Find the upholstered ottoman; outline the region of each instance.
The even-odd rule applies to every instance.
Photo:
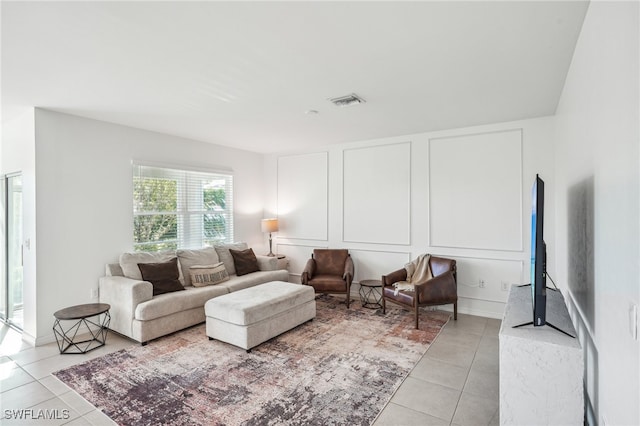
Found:
[[[280,281],[273,281],[253,287],[216,297],[207,301],[205,305],[206,323],[206,333],[210,340],[216,339],[248,350],[315,317],[316,313],[315,294],[313,287]]]

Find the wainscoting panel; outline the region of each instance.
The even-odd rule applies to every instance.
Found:
[[[515,285],[525,284],[529,282],[524,276],[524,263],[520,260],[494,259],[463,257],[455,257],[457,262],[458,292],[458,297],[505,303],[506,302],[510,286]]]
[[[470,135],[429,139],[429,237],[431,246],[442,247],[513,251],[522,251],[522,230],[522,129]]]
[[[311,256],[314,249],[320,249],[327,248],[327,246],[318,245],[318,246],[305,245],[283,244],[276,244],[277,254],[286,256],[289,261],[289,270],[290,274],[299,276],[303,271],[307,261]]]
[[[367,279],[380,279],[382,275],[387,274],[396,270],[403,268],[406,263],[410,261],[410,253],[406,252],[372,251],[374,250],[356,250],[350,249],[349,251],[354,262],[355,274],[354,281],[357,282]]]
[[[278,157],[277,196],[278,216],[280,223],[279,235],[290,239],[327,240],[328,230],[328,152],[301,155]]]
[[[344,180],[343,185],[344,203],[343,214],[344,219],[343,238],[345,242],[351,242],[406,245],[410,243],[411,142],[407,142],[344,150],[343,155]]]

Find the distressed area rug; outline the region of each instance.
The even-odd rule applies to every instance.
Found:
[[[145,347],[138,346],[118,351],[53,374],[120,425],[268,425],[272,424],[325,425],[329,424],[370,425],[449,319],[447,312],[431,311],[421,313],[420,330],[413,329],[413,314],[392,306],[384,316],[380,310],[363,309],[356,300],[347,311],[343,297],[319,296],[317,300],[317,318],[256,347],[250,353],[226,343],[208,340],[203,324],[151,342]]]

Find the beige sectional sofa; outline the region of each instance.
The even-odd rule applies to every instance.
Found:
[[[114,331],[144,344],[151,340],[205,321],[205,313],[204,306],[207,301],[218,296],[272,281],[288,281],[289,275],[285,267],[277,258],[257,255],[259,271],[237,276],[229,249],[243,250],[247,248],[246,243],[235,243],[197,250],[178,250],[174,252],[148,253],[124,253],[120,256],[119,263],[106,265],[106,276],[101,278],[99,285],[100,303],[109,303],[111,319],[109,328]],[[138,263],[154,263],[166,261],[173,257],[177,257],[180,271],[180,282],[184,285],[185,291],[178,291],[154,296],[152,283],[143,280],[138,267]],[[201,287],[192,287],[189,276],[189,267],[196,265],[207,265],[222,262],[229,275],[228,280],[218,284]]]

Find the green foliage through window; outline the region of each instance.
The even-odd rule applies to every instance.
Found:
[[[204,235],[208,243],[224,241],[226,233],[226,220],[224,214],[226,207],[226,198],[224,189],[220,188],[216,189],[208,188],[203,193],[205,210],[212,212],[204,214]]]
[[[177,248],[193,248],[212,245],[221,242],[229,242],[233,240],[233,216],[231,207],[232,193],[232,176],[134,165],[133,191],[134,217],[134,248],[139,251],[175,250]]]

